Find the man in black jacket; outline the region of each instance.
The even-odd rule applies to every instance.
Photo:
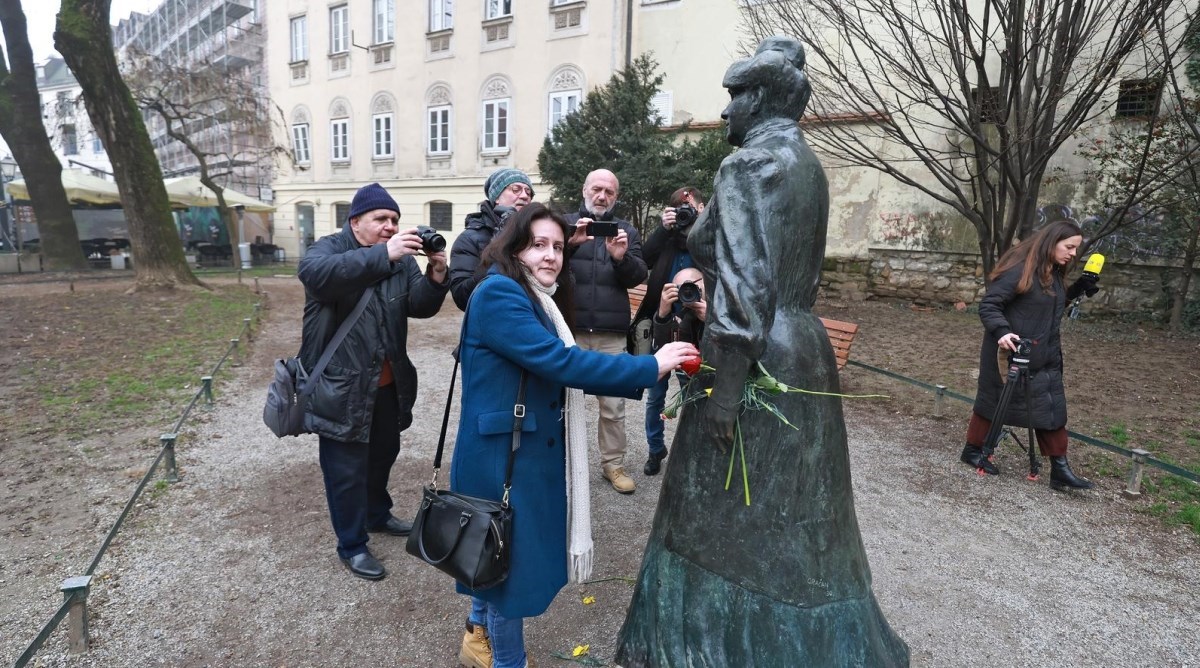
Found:
[[[649,273],[642,258],[640,236],[629,222],[613,218],[613,212],[619,190],[618,178],[610,170],[600,169],[588,174],[583,189],[583,202],[578,214],[568,215],[567,220],[578,227],[568,243],[572,250],[569,264],[575,283],[575,321],[576,341],[583,348],[618,354],[626,350],[626,338],[630,322],[630,308],[627,290],[643,282]],[[598,440],[603,477],[619,492],[627,494],[635,492],[635,484],[622,467],[627,446],[624,398],[598,397],[600,409],[598,428]],[[592,236],[588,228],[594,221],[616,222],[617,230],[615,236]]]
[[[299,262],[298,276],[306,291],[300,358],[307,369],[313,368],[337,330],[367,290],[374,295],[335,352],[317,383],[306,410],[305,427],[319,436],[319,458],[339,556],[354,576],[372,580],[384,578],[385,570],[367,547],[369,530],[406,536],[412,525],[391,515],[392,501],[386,489],[390,471],[398,455],[401,431],[410,425],[417,388],[417,373],[406,352],[407,317],[428,318],[437,314],[448,290],[446,252],[427,252],[428,266],[423,275],[414,258],[424,247],[414,228],[399,232],[399,209],[394,199],[377,183],[359,189],[352,201],[345,228],[314,243]]]
[[[480,277],[475,276],[484,249],[501,229],[507,217],[532,201],[534,193],[529,177],[519,169],[506,168],[493,173],[484,183],[484,189],[487,199],[480,203],[478,212],[471,213],[466,218],[464,231],[456,239],[451,251],[450,284],[451,293],[458,308],[465,311],[471,294]]]

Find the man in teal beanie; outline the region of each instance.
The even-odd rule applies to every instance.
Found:
[[[532,201],[534,194],[532,183],[527,174],[516,168],[503,168],[493,173],[485,180],[483,188],[487,199],[479,204],[479,211],[468,215],[465,222],[465,230],[458,236],[452,248],[450,262],[450,290],[456,305],[464,312],[477,281],[475,273],[484,249],[501,228],[508,217]]]

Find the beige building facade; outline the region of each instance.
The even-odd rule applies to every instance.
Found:
[[[651,50],[666,80],[654,106],[667,123],[717,124],[728,97],[719,82],[728,64],[737,57],[739,9],[736,0],[673,0],[666,2],[603,0],[481,0],[469,2],[443,0],[397,3],[393,0],[289,0],[267,16],[269,78],[273,98],[283,115],[292,160],[282,165],[276,180],[274,241],[293,256],[317,238],[337,230],[357,187],[379,181],[400,203],[404,224],[429,224],[452,236],[484,197],[481,184],[492,171],[513,166],[531,174],[539,200],[548,195],[537,176],[537,154],[555,122],[577,108],[589,89],[602,85],[631,58]]]

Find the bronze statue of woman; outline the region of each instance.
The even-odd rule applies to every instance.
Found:
[[[855,666],[908,666],[909,649],[888,625],[871,590],[871,579],[854,509],[841,398],[789,392],[772,398],[793,428],[765,410],[743,410],[743,386],[759,363],[782,383],[810,390],[839,393],[836,362],[822,322],[811,311],[818,291],[828,220],[828,185],[822,168],[797,125],[810,96],[802,45],[792,38],[774,37],[763,42],[753,57],[732,64],[723,79],[732,99],[724,112],[728,141],[741,148],[723,161],[715,180],[713,198],[689,235],[688,246],[704,276],[709,305],[701,349],[706,363],[716,368],[711,395],[687,406],[681,418],[634,595],[618,641],[617,662],[625,668]],[[747,507],[740,483],[724,490],[736,425],[744,445],[746,474],[753,501]]]

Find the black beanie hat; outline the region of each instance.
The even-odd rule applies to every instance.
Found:
[[[373,183],[362,187],[357,191],[352,201],[348,216],[347,221],[372,210],[383,209],[394,211],[399,214],[400,210],[396,202],[379,183]]]

